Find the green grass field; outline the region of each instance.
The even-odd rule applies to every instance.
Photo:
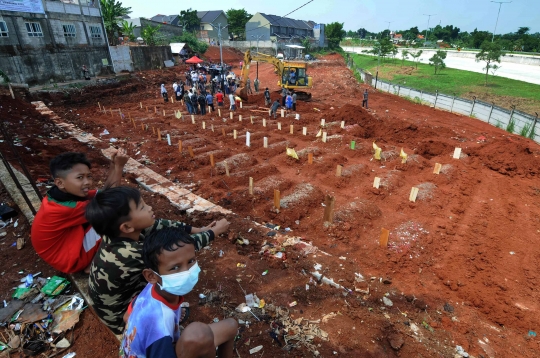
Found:
[[[485,75],[473,72],[447,68],[435,75],[433,66],[419,63],[417,70],[413,61],[405,61],[403,67],[401,59],[396,58],[395,60],[389,59],[382,61],[379,67],[379,78],[397,84],[433,93],[437,90],[441,93],[467,98],[475,96],[479,99],[488,102],[492,102],[502,107],[509,108],[514,104],[518,110],[529,113],[540,112],[540,86],[529,83],[491,75],[488,78],[488,86],[484,86],[485,82]],[[364,55],[352,55],[357,66],[369,71],[375,76],[377,68],[377,57]]]

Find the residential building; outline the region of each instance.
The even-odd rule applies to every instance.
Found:
[[[58,82],[83,79],[82,65],[86,66],[91,76],[98,74],[110,63],[110,59],[100,9],[94,5],[95,1],[83,0],[68,2],[44,0],[20,0],[16,1],[0,1],[0,67],[10,78],[11,82],[18,83],[37,84],[51,81]]]
[[[266,14],[258,12],[246,23],[246,39],[254,38],[263,41],[271,41],[276,43],[277,50],[284,49],[287,45],[300,44],[302,40],[308,39],[313,47],[326,47],[326,41],[324,31],[324,24],[318,24],[312,21],[299,20],[273,15]]]
[[[197,15],[200,20],[200,30],[198,33],[198,37],[202,40],[209,42],[215,41],[217,43],[219,39],[218,36],[218,30],[212,26],[213,23],[216,27],[220,24],[223,28],[228,25],[228,20],[226,15],[223,10],[215,10],[213,11],[197,11]],[[221,36],[222,40],[229,40],[229,33],[226,27],[221,32]]]
[[[179,21],[180,18],[179,15],[164,15],[158,14],[149,19],[152,21],[157,22],[164,24],[167,24],[175,26],[180,26]]]

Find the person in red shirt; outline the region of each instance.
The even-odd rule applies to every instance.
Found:
[[[83,153],[68,152],[53,158],[50,164],[50,169],[55,185],[48,191],[34,220],[31,230],[31,238],[34,249],[43,260],[56,269],[65,273],[72,273],[84,270],[87,272],[100,243],[101,239],[85,218],[85,209],[90,199],[94,197],[97,191],[89,189],[93,183],[91,171],[91,164]],[[119,149],[111,158],[112,165],[104,187],[112,187],[119,184],[122,176],[123,168],[129,158],[124,149]]]
[[[216,94],[216,98],[218,105],[222,107],[224,104],[224,98],[223,94],[221,90],[218,90],[218,93]]]

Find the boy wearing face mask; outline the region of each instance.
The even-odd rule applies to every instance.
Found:
[[[194,247],[198,250],[210,244],[216,235],[220,235],[228,229],[229,223],[224,219],[202,228],[195,228],[180,222],[161,219],[156,220],[151,206],[146,204],[137,189],[128,187],[108,188],[96,194],[86,208],[86,218],[94,228],[102,237],[102,242],[91,264],[89,280],[89,293],[93,302],[92,307],[100,319],[116,334],[122,334],[125,325],[124,316],[131,300],[147,285],[142,273],[145,267],[142,257],[142,251],[143,241],[152,233],[167,227],[176,227],[192,237],[194,242]]]
[[[195,255],[195,247],[193,239],[182,230],[175,228],[165,228],[150,235],[145,241],[143,249],[143,257],[146,267],[142,274],[149,283],[130,305],[130,313],[120,350],[120,357],[173,358],[216,358],[216,349],[219,358],[229,358],[233,356],[234,339],[237,333],[238,325],[234,319],[230,318],[209,325],[199,322],[190,323],[180,334],[179,323],[181,316],[181,305],[184,300],[183,296],[193,290],[197,282],[200,271]]]

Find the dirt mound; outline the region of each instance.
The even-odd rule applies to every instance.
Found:
[[[239,62],[243,60],[244,54],[240,51],[234,48],[226,47],[222,47],[222,51],[223,61],[230,65],[237,66],[239,65]],[[219,46],[209,46],[207,50],[202,57],[209,61],[216,63],[220,63],[220,51]]]

